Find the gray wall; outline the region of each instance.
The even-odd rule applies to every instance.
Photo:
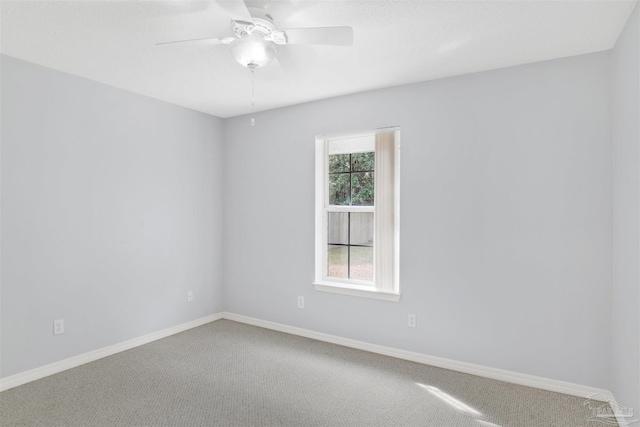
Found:
[[[1,378],[220,311],[227,311],[398,348],[603,388],[612,388],[622,405],[638,407],[638,306],[638,240],[625,238],[638,233],[638,95],[638,13],[637,7],[615,51],[576,57],[359,94],[256,114],[256,126],[251,128],[248,116],[222,120],[3,56],[2,61]],[[401,302],[393,303],[313,291],[314,135],[368,129],[396,125],[402,126]],[[54,338],[51,321],[64,317],[67,332]],[[418,328],[406,328],[406,314],[416,313]],[[296,296],[306,296],[306,309],[296,309]],[[186,290],[195,290],[195,302],[186,303]]]
[[[222,311],[221,233],[222,221],[222,120],[8,57],[2,55],[2,111],[1,326],[1,377],[7,376]],[[52,320],[64,317],[66,333],[53,337]],[[187,290],[194,290],[195,301],[186,301]]]
[[[613,62],[612,124],[613,130],[613,255],[612,330],[612,350],[611,389],[620,404],[634,408],[636,419],[640,411],[640,205],[640,64],[640,6],[636,6],[612,54]]]
[[[227,119],[225,141],[224,276],[226,309],[231,312],[387,346],[598,387],[609,388],[611,325],[611,191],[610,53],[599,53],[354,95],[256,114],[256,127],[252,127],[248,116]],[[314,135],[368,129],[395,125],[401,126],[401,302],[393,303],[314,291]],[[417,314],[417,329],[407,329],[407,313]],[[305,309],[295,308],[297,295],[305,296]]]

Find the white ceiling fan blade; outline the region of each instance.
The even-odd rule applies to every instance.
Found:
[[[225,44],[229,44],[236,39],[232,37],[226,37],[222,38],[210,38],[192,39],[168,42],[156,43],[156,46],[163,45],[170,45],[183,43],[187,43],[197,45],[210,45]]]
[[[352,27],[344,26],[339,27],[320,27],[310,28],[288,29],[283,31],[286,37],[286,44],[309,44],[324,45],[349,46],[353,44],[353,31]]]
[[[253,19],[244,1],[242,0],[218,0],[217,3],[224,9],[228,12],[232,20],[253,23]]]
[[[286,72],[285,68],[279,60],[280,59],[276,57],[273,62],[274,68],[273,66],[274,72],[275,74],[276,72],[278,76],[284,76]]]
[[[276,80],[284,76],[284,69],[279,61],[279,60],[276,56],[273,61],[266,66],[260,68],[256,73],[259,73],[258,78],[264,76],[264,80],[268,81],[272,80]]]

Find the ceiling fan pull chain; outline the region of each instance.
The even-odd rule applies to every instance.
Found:
[[[251,125],[255,127],[255,120],[253,116],[254,112],[254,103],[255,83],[255,69],[251,68],[252,78],[252,89],[251,108],[252,117],[251,120]]]

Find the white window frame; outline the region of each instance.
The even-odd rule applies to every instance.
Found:
[[[315,255],[315,279],[313,283],[315,290],[392,301],[400,300],[399,279],[399,230],[400,148],[400,129],[395,127],[362,132],[316,136],[316,164]],[[341,279],[327,276],[328,220],[328,212],[374,212],[374,282],[367,282],[350,279]],[[329,185],[328,158],[330,141],[340,141],[357,140],[369,137],[373,139],[375,148],[374,193],[374,206],[341,206],[329,205],[328,189]]]

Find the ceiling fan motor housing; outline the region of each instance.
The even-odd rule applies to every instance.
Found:
[[[248,10],[252,18],[253,22],[239,21],[232,21],[232,28],[236,36],[240,38],[250,34],[254,34],[257,32],[265,37],[269,36],[275,29],[274,21],[272,16],[266,12],[266,7],[260,7],[256,5],[249,5]]]

